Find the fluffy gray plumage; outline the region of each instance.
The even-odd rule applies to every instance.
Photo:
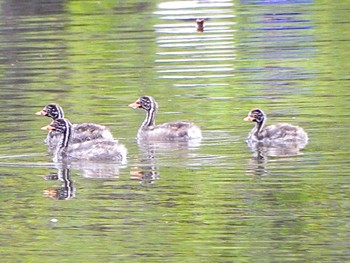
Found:
[[[260,109],[254,109],[249,112],[248,116],[244,119],[245,121],[256,122],[254,127],[249,134],[247,140],[251,143],[257,143],[262,144],[266,146],[283,146],[296,145],[300,148],[304,148],[308,141],[308,136],[306,132],[301,127],[285,123],[273,125],[271,125],[265,128],[266,116],[264,112]]]
[[[137,140],[164,141],[186,141],[194,139],[202,139],[201,129],[193,123],[186,121],[179,121],[166,123],[158,125],[155,124],[155,117],[158,109],[158,105],[156,101],[152,97],[148,96],[142,96],[137,100],[129,106],[135,109],[140,108],[146,111],[146,117],[138,131],[137,136]]]

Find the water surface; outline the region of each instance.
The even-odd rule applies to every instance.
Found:
[[[349,260],[349,152],[346,142],[349,126],[349,62],[348,3],[300,1],[133,1],[107,1],[93,2],[69,1],[26,2],[1,1],[0,51],[1,55],[0,108],[2,142],[0,147],[1,255],[4,262],[57,261],[57,256],[64,262],[296,262],[344,262]],[[47,153],[43,141],[46,135],[39,128],[49,123],[49,119],[33,115],[49,102],[60,103],[71,122],[94,122],[108,126],[114,134],[129,150],[128,163],[122,166],[98,163],[55,164]],[[159,103],[158,123],[183,119],[191,120],[202,127],[204,138],[200,143],[138,145],[135,140],[136,132],[144,117],[144,112],[126,107],[142,95],[153,95]],[[304,150],[271,152],[247,147],[245,139],[252,126],[242,121],[250,110],[260,106],[268,115],[268,123],[288,122],[303,127],[309,134],[309,143]],[[198,32],[197,18],[204,19],[203,32]]]

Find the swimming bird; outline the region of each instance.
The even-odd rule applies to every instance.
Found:
[[[256,122],[254,127],[249,134],[247,140],[248,142],[259,143],[265,145],[275,146],[280,146],[293,144],[298,146],[301,148],[305,147],[308,141],[308,136],[304,129],[298,126],[291,125],[286,123],[282,123],[268,126],[269,127],[264,127],[266,120],[266,114],[260,109],[256,108],[251,110],[246,118],[244,118],[244,121],[251,122]]]
[[[124,145],[115,140],[100,138],[98,139],[80,142],[76,142],[72,141],[75,132],[69,120],[64,118],[60,118],[55,120],[50,124],[46,126],[42,127],[43,130],[54,131],[61,134],[60,139],[56,147],[54,154],[54,161],[68,160],[75,161],[81,160],[92,161],[105,161],[112,162],[125,163],[126,161],[127,150]]]
[[[192,122],[184,121],[178,121],[166,123],[158,125],[155,124],[155,119],[158,108],[158,105],[154,98],[150,96],[142,96],[133,103],[128,105],[134,109],[140,108],[146,111],[146,115],[145,119],[139,129],[137,135],[137,140],[163,141],[186,141],[194,139],[201,139],[202,137],[201,129]]]
[[[113,140],[114,138],[112,134],[109,129],[104,126],[93,123],[83,123],[79,124],[73,124],[72,128],[73,132],[72,143],[76,143],[98,139],[104,139]],[[44,107],[41,111],[37,112],[36,115],[46,116],[51,118],[53,120],[60,119],[64,118],[64,111],[59,105],[54,103],[50,103]],[[51,150],[56,147],[60,139],[61,133],[60,133],[53,130],[48,133],[45,143],[49,146],[50,151]]]

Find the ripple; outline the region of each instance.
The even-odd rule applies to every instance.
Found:
[[[219,78],[223,80],[233,76],[234,68],[232,64],[227,64],[223,66],[222,62],[235,60],[234,30],[232,28],[236,23],[231,20],[235,17],[232,13],[232,1],[210,1],[206,2],[188,1],[175,1],[158,4],[159,11],[153,12],[165,23],[159,23],[154,26],[157,36],[156,40],[158,45],[157,57],[155,62],[163,65],[155,67],[161,79],[171,79],[175,81],[186,80],[187,87],[190,87],[187,82],[193,83],[204,78],[208,82]],[[203,23],[199,26],[196,22],[198,18],[203,18]]]
[[[229,0],[217,0],[215,1],[207,1],[203,2],[197,1],[173,1],[160,3],[158,6],[159,9],[171,9],[179,11],[177,9],[205,8],[209,7],[213,8],[220,7],[232,7],[233,3]]]

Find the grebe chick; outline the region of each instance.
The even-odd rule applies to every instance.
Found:
[[[104,126],[93,123],[82,123],[80,124],[73,124],[72,128],[73,130],[73,136],[71,139],[73,143],[83,142],[98,139],[104,139],[113,140],[114,138],[109,129]],[[53,121],[57,119],[61,119],[64,118],[64,111],[58,104],[52,103],[47,105],[40,111],[35,114],[38,115],[50,117]],[[50,131],[47,136],[45,142],[51,150],[55,148],[60,140],[61,133],[54,131]]]
[[[266,121],[266,114],[260,109],[256,108],[251,110],[246,118],[244,118],[244,121],[251,122],[256,122],[254,127],[249,134],[247,138],[248,142],[254,142],[272,146],[274,145],[279,146],[292,144],[296,144],[301,148],[305,147],[308,141],[308,136],[306,132],[301,127],[283,123],[269,126],[265,128],[264,126]]]
[[[166,123],[158,125],[155,124],[155,117],[158,109],[158,105],[154,98],[147,96],[142,96],[137,100],[133,103],[128,105],[134,109],[140,108],[146,111],[146,117],[138,131],[137,136],[137,140],[163,141],[186,141],[194,139],[201,139],[202,137],[201,131],[199,127],[192,123],[187,121],[179,121]]]
[[[127,150],[124,145],[120,144],[116,140],[104,139],[103,138],[81,142],[75,142],[71,140],[74,136],[74,129],[72,129],[72,125],[68,119],[62,118],[61,119],[57,119],[50,124],[41,128],[44,130],[57,132],[61,134],[59,143],[57,144],[54,155],[54,161],[69,160],[75,161],[79,160],[94,161],[104,161],[121,163],[125,163],[126,161]]]

